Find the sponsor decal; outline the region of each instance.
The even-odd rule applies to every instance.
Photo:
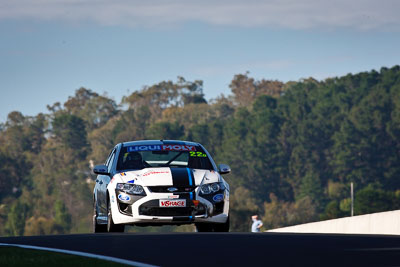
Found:
[[[159,203],[160,207],[185,207],[186,205],[186,200],[184,199],[181,199],[177,200],[160,200]]]
[[[215,196],[214,194],[213,201],[215,202],[219,202],[223,201],[224,197],[224,195],[222,194],[216,194]]]
[[[187,145],[143,145],[139,146],[131,146],[127,147],[127,151],[130,152],[149,151],[196,151],[196,150],[195,146]]]
[[[189,154],[190,157],[206,157],[208,156],[204,153],[200,151],[190,151]]]
[[[129,201],[131,199],[129,195],[121,194],[119,194],[118,197],[119,200],[124,201]]]
[[[179,198],[179,195],[171,195],[167,197],[170,199],[174,199]]]
[[[126,176],[126,174],[127,173],[123,172],[119,174],[122,176]]]
[[[169,174],[169,171],[150,171],[145,173],[141,176],[147,176],[155,174]]]
[[[114,202],[115,201],[114,194],[111,198],[111,202]]]
[[[128,152],[148,151],[158,151],[162,150],[161,147],[162,149],[161,145],[143,145],[139,146],[129,146],[127,149]]]
[[[134,180],[131,180],[126,183],[134,183]]]
[[[177,151],[195,151],[195,146],[185,145],[162,145],[162,150]]]

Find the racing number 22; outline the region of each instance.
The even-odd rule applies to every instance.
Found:
[[[199,151],[191,151],[189,152],[191,157],[206,157],[208,156],[204,153]]]

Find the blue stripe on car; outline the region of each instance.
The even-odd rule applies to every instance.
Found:
[[[186,168],[188,173],[189,183],[190,186],[194,185],[193,184],[191,172],[189,168]]]

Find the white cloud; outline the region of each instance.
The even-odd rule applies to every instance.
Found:
[[[89,21],[105,25],[121,25],[137,27],[162,27],[179,25],[186,22],[195,21],[216,25],[223,25],[245,27],[276,27],[293,29],[328,28],[344,27],[363,30],[375,29],[384,30],[400,30],[400,1],[396,0],[268,0],[264,1],[252,0],[205,0],[201,1],[183,0],[79,0],[0,0],[0,19],[32,19],[75,22]]]

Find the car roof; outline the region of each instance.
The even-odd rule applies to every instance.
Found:
[[[170,144],[187,145],[197,146],[200,144],[198,143],[189,141],[173,140],[139,140],[137,141],[133,141],[123,142],[122,144],[125,148],[125,146],[144,145],[166,145]]]

